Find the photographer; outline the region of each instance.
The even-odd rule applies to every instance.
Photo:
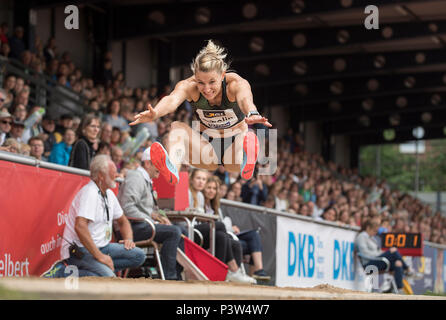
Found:
[[[92,160],[90,168],[91,181],[82,188],[76,195],[71,204],[63,236],[64,240],[61,249],[61,258],[66,260],[67,264],[78,266],[80,276],[96,276],[115,277],[114,271],[141,266],[145,259],[145,252],[141,249],[134,246],[132,229],[122,210],[116,197],[111,189],[116,187],[115,179],[117,174],[116,166],[107,155],[99,155]],[[118,223],[123,239],[120,243],[110,243],[112,236],[112,227],[114,220]]]

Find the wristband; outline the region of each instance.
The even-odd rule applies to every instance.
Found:
[[[259,115],[261,114],[257,111],[255,110],[253,111],[249,111],[249,113],[247,115],[248,118],[253,115]]]

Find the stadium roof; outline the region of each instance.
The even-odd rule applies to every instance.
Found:
[[[257,106],[285,106],[289,110],[291,126],[297,127],[301,121],[317,121],[327,135],[350,135],[358,144],[384,143],[383,130],[394,129],[397,136],[391,142],[413,140],[412,129],[418,126],[425,127],[425,139],[445,137],[444,128],[446,124],[446,6],[443,0],[376,0],[372,3],[379,8],[379,29],[365,29],[364,21],[368,15],[363,11],[371,2],[363,0],[333,0],[325,1],[307,0],[273,1],[179,1],[73,1],[68,4],[85,4],[111,15],[111,36],[114,41],[141,38],[160,39],[170,45],[172,66],[187,66],[207,39],[214,39],[228,49],[233,69],[250,81]],[[35,7],[69,3],[68,1],[34,1]]]

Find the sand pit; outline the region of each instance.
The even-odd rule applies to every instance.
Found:
[[[46,279],[35,277],[27,278],[0,278],[0,299],[105,299],[109,299],[188,300],[288,300],[292,299],[301,300],[446,300],[446,297],[368,293],[337,288],[329,285],[319,285],[312,288],[283,288],[259,285],[251,285],[222,282],[194,281],[166,281],[140,278],[136,279],[108,278],[102,278],[88,277],[76,279]]]

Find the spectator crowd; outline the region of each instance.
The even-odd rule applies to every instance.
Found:
[[[169,132],[172,121],[192,122],[191,106],[186,102],[173,114],[168,114],[155,122],[129,126],[135,115],[144,110],[149,102],[154,108],[158,101],[170,92],[171,87],[167,84],[160,93],[156,84],[146,88],[134,88],[127,86],[123,72],[112,73],[112,52],[105,53],[101,72],[93,77],[88,76],[72,61],[69,51],[59,52],[54,38],[49,38],[45,46],[37,36],[33,50],[27,50],[23,39],[24,31],[22,27],[16,27],[10,35],[5,22],[0,27],[1,55],[5,59],[18,59],[26,70],[32,70],[49,78],[59,85],[77,94],[88,108],[82,118],[66,113],[57,118],[49,112],[43,113],[47,107],[30,103],[31,86],[25,79],[13,74],[4,74],[0,96],[0,150],[30,156],[40,160],[87,169],[88,162],[94,155],[107,154],[112,158],[121,177],[125,178],[127,171],[140,167],[143,151],[155,141],[160,141]],[[238,173],[228,173],[222,165],[212,174],[220,178],[219,196],[228,200],[239,201],[348,226],[361,226],[367,220],[379,221],[381,232],[421,232],[424,239],[435,243],[446,244],[446,218],[418,199],[390,188],[384,179],[379,181],[376,177],[360,175],[357,169],[343,168],[330,161],[325,161],[321,155],[307,152],[302,137],[291,129],[286,134],[278,139],[277,170],[271,175],[256,174],[250,181],[243,180]],[[141,132],[148,133],[140,143],[136,143]],[[191,170],[190,166],[184,165],[182,170]],[[257,171],[264,165],[257,164]]]

